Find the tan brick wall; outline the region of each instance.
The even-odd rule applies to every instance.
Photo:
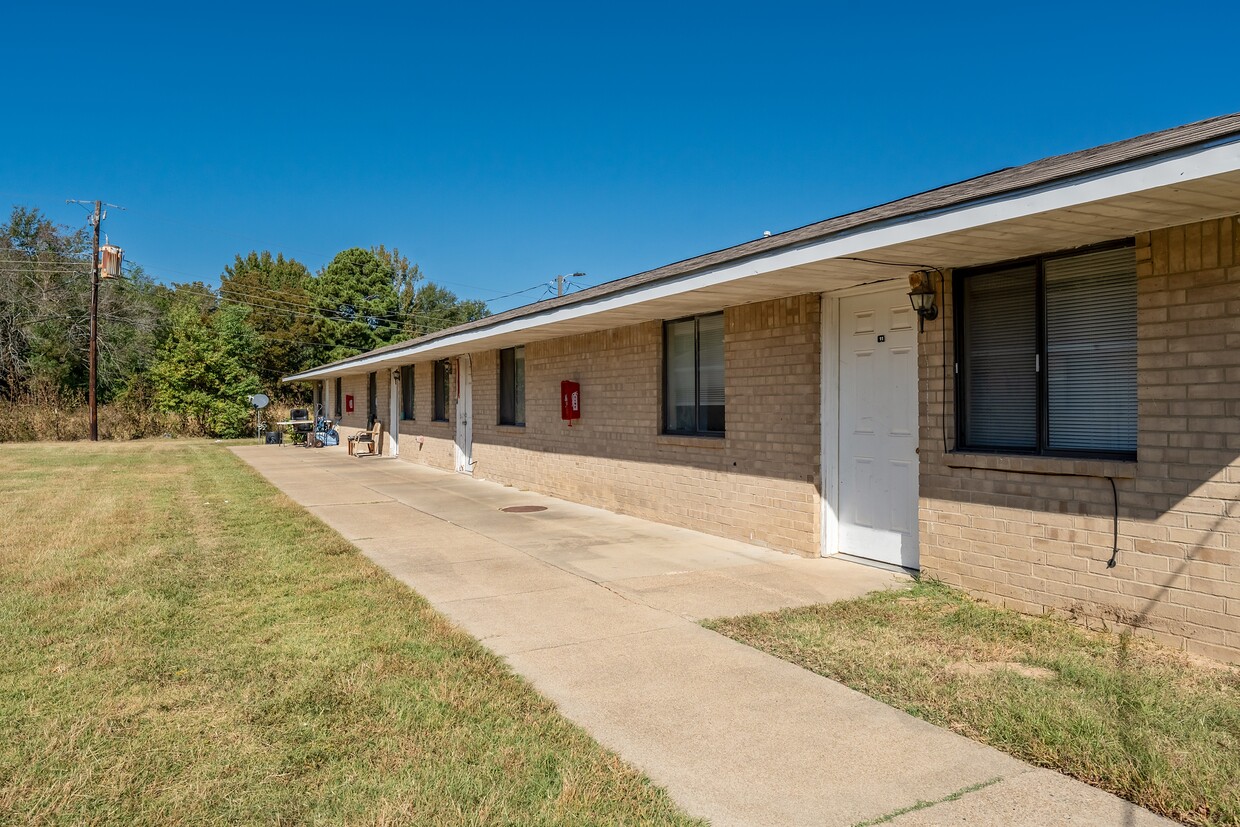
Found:
[[[526,426],[498,425],[498,352],[473,353],[474,457],[478,477],[658,521],[806,555],[819,553],[819,402],[820,302],[816,294],[727,309],[725,318],[726,437],[678,438],[661,434],[662,324],[654,322],[530,344],[526,348]],[[422,453],[412,453],[408,437],[401,444],[401,458],[451,468],[453,425],[438,430],[426,424],[430,411],[430,364],[417,366],[417,424],[405,423],[401,432],[427,436]],[[560,381],[576,380],[582,387],[582,418],[570,426],[559,418]]]
[[[951,284],[941,319],[927,326],[920,353],[921,477],[921,558],[924,572],[1020,611],[1065,613],[1089,624],[1132,629],[1196,653],[1240,661],[1240,234],[1235,217],[1145,233],[1136,238],[1138,269],[1138,462],[1126,463],[943,454],[944,425],[949,446],[954,443],[951,374],[944,386],[944,345],[951,365]],[[1119,554],[1116,568],[1106,568],[1112,545],[1112,492],[1106,475],[1114,476],[1119,498]]]
[[[363,373],[342,376],[341,403],[342,416],[337,426],[342,445],[348,436],[366,428],[368,416],[368,373]],[[389,370],[381,369],[376,374],[376,401],[377,417],[384,429],[388,428],[390,396],[392,386]],[[347,413],[344,398],[349,395],[354,397],[354,413]],[[387,439],[385,435],[381,440],[381,453],[387,453]],[[334,415],[334,401],[332,401],[330,413]],[[329,393],[334,391],[334,386],[329,389]]]
[[[454,469],[455,411],[455,392],[449,394],[446,421],[433,421],[433,363],[427,362],[414,365],[414,419],[399,422],[401,459],[446,470]],[[455,389],[456,375],[450,379]]]

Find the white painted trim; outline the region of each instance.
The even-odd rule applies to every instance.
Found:
[[[543,325],[572,320],[785,269],[836,258],[861,255],[876,249],[957,232],[1240,170],[1240,137],[1228,143],[1187,149],[1180,154],[1159,160],[1141,159],[1119,167],[1093,172],[1085,180],[1068,179],[928,214],[902,217],[830,235],[826,238],[741,259],[710,269],[697,271],[575,304],[558,307],[482,328],[462,332],[335,367],[322,367],[284,378],[287,382],[360,371],[373,365],[394,360],[406,360],[428,350],[465,349],[482,340]]]
[[[457,383],[457,395],[455,411],[456,428],[454,438],[454,452],[456,471],[472,476],[476,462],[473,458],[473,432],[474,416],[472,390],[472,360],[468,353],[457,358],[455,374]]]
[[[837,555],[839,536],[838,505],[839,365],[839,321],[840,301],[837,295],[824,292],[821,299],[822,331],[821,335],[820,444],[821,455],[820,470],[822,491],[821,504],[821,556]]]

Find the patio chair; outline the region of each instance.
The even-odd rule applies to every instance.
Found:
[[[382,423],[376,420],[371,430],[357,433],[348,438],[348,453],[352,456],[378,455],[380,448],[380,443],[382,432]],[[368,445],[368,452],[363,454],[356,453],[359,445]]]

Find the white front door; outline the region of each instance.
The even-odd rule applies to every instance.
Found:
[[[917,348],[916,317],[903,290],[840,298],[839,329],[838,552],[913,569],[918,568],[918,479]]]
[[[403,389],[401,381],[401,368],[394,368],[391,372],[391,387],[389,411],[388,439],[390,456],[396,458],[399,454],[399,429],[401,418],[401,405],[403,397]]]
[[[472,453],[472,382],[470,357],[465,355],[457,359],[456,437],[454,450],[456,462],[456,471],[472,474],[473,470]]]

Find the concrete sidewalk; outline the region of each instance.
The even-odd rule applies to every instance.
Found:
[[[895,825],[1171,825],[1146,810],[1053,772],[1037,768],[904,714],[848,688],[699,627],[697,620],[842,599],[905,583],[904,577],[836,560],[808,560],[389,459],[349,459],[343,451],[247,446],[232,449],[285,492],[511,664],[566,715],[665,788],[687,811],[719,825],[852,825],[883,818],[923,802],[938,802],[883,822]],[[510,505],[543,507],[532,513],[503,513]]]

